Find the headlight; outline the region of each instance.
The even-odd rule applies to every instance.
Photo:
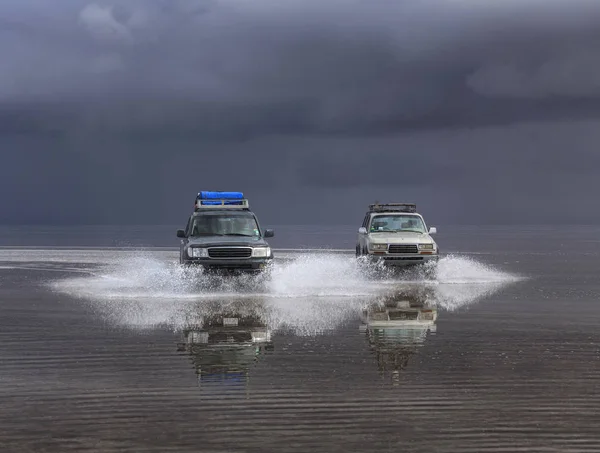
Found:
[[[252,249],[252,257],[261,257],[265,258],[270,256],[271,255],[271,251],[270,247],[257,247]]]
[[[188,256],[194,258],[198,258],[207,257],[208,255],[207,250],[206,248],[196,247],[191,247],[187,249]]]
[[[419,250],[432,250],[434,249],[434,245],[432,244],[419,244],[418,247]]]
[[[388,248],[388,244],[372,244],[371,247],[372,250],[387,250]]]

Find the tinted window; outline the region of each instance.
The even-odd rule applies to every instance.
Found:
[[[254,217],[250,215],[228,214],[219,214],[217,215],[203,215],[195,216],[192,221],[191,236],[233,235],[238,236],[259,236],[260,234],[257,223]]]

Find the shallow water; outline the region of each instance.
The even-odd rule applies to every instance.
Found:
[[[416,274],[397,277],[357,264],[352,252],[278,250],[276,266],[268,279],[211,278],[178,268],[175,250],[51,249],[59,233],[37,235],[37,249],[18,248],[26,241],[14,231],[5,234],[3,243],[16,248],[0,250],[0,360],[3,366],[0,375],[0,443],[5,451],[386,451],[597,451],[600,446],[596,406],[600,354],[599,249],[596,229],[579,227],[569,243],[560,239],[565,228],[447,228],[438,240],[447,254],[441,261],[435,281]],[[437,321],[417,324],[404,320],[383,328],[375,323],[388,305],[409,304],[418,312],[437,309]],[[316,241],[342,249],[346,240],[328,236]],[[238,328],[223,329],[211,322],[237,318]],[[91,236],[86,245],[97,245]]]

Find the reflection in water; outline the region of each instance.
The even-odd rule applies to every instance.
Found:
[[[336,330],[345,325],[355,325],[366,307],[365,330],[372,348],[376,351],[380,371],[392,371],[396,377],[430,332],[434,330],[438,310],[456,311],[493,294],[503,287],[519,280],[516,276],[502,272],[470,258],[451,256],[445,257],[438,263],[436,280],[422,279],[417,275],[393,278],[386,273],[373,275],[352,257],[332,255],[298,253],[294,259],[280,262],[268,279],[256,281],[243,278],[219,279],[188,271],[173,263],[150,257],[115,256],[107,260],[106,264],[85,275],[77,274],[50,283],[54,290],[86,301],[96,314],[112,324],[138,330],[167,327],[183,336],[180,346],[191,358],[203,388],[211,381],[236,382],[246,383],[251,366],[265,350],[272,349],[271,334],[288,333],[298,336],[336,335]]]
[[[399,383],[400,371],[407,366],[410,359],[424,343],[428,333],[436,331],[437,309],[431,304],[436,298],[435,288],[424,286],[408,286],[369,305],[363,312],[362,323],[360,330],[366,333],[370,347],[376,354],[378,367],[381,377],[390,373],[395,384]]]
[[[246,299],[242,300],[222,301],[216,300],[197,303],[189,310],[187,322],[181,331],[184,341],[177,345],[178,351],[188,353],[194,366],[200,386],[204,388],[211,384],[217,385],[219,390],[223,390],[223,385],[229,385],[228,390],[243,388],[247,385],[249,370],[262,352],[274,350],[270,330],[266,325],[261,315],[265,308],[261,299]]]
[[[234,390],[246,389],[251,369],[263,353],[275,350],[271,335],[280,325],[273,318],[273,301],[263,297],[257,296],[250,298],[207,300],[195,302],[188,308],[184,325],[179,329],[183,340],[177,346],[177,350],[190,356],[198,377],[198,382],[203,389],[211,388],[223,395]],[[397,287],[393,291],[377,298],[348,302],[345,309],[351,308],[360,323],[360,330],[365,333],[369,344],[377,358],[378,369],[381,376],[391,374],[393,382],[399,382],[400,373],[407,365],[410,359],[424,343],[429,332],[435,332],[438,313],[436,305],[440,303],[439,288],[434,285],[411,284]],[[293,317],[287,317],[289,323]]]

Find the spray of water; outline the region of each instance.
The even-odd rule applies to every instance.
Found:
[[[272,330],[289,329],[297,334],[308,335],[332,329],[358,313],[367,305],[386,295],[408,286],[430,288],[430,303],[444,309],[451,310],[470,304],[517,280],[517,276],[501,272],[472,259],[458,256],[450,256],[440,259],[433,279],[426,277],[422,271],[399,276],[373,265],[369,265],[350,256],[321,254],[299,254],[290,262],[276,263],[270,273],[261,277],[246,276],[220,277],[205,274],[201,269],[183,267],[171,260],[159,259],[150,255],[133,257],[119,256],[105,263],[99,271],[53,282],[53,290],[87,301],[98,314],[112,323],[141,328],[147,328],[165,325],[177,330],[206,315],[209,309],[226,310],[228,304],[247,303]]]

